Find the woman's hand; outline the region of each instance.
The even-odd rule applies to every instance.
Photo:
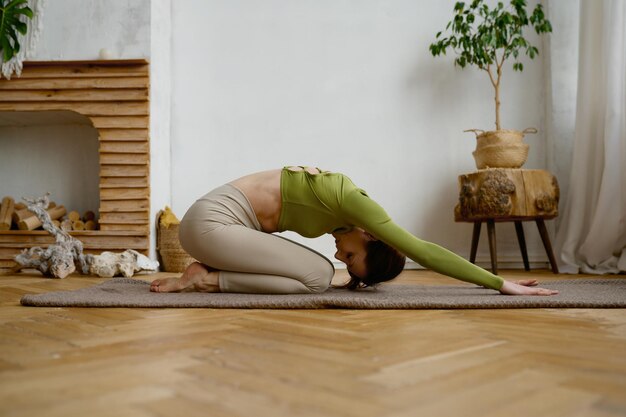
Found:
[[[530,279],[528,280],[521,280],[513,282],[505,280],[503,285],[500,290],[500,294],[511,295],[555,295],[559,293],[557,290],[553,290],[536,287],[537,288],[530,288],[537,285],[537,279]]]

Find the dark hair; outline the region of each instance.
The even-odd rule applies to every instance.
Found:
[[[346,284],[339,286],[341,288],[347,288],[353,290],[375,285],[379,283],[391,280],[401,273],[405,265],[406,257],[397,250],[381,241],[378,240],[368,241],[366,248],[367,254],[365,259],[366,273],[366,277],[359,277],[348,271],[351,278]]]

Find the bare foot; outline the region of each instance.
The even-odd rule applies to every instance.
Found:
[[[219,292],[218,271],[211,269],[207,269],[207,267],[197,262],[190,264],[180,278],[175,277],[158,279],[154,280],[151,284],[150,291],[155,292],[190,292],[194,291],[201,292]]]

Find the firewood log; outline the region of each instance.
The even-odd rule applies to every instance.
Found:
[[[69,219],[73,222],[80,220],[80,214],[76,211],[70,211],[67,215],[68,219]]]
[[[18,224],[25,219],[36,215],[26,208],[21,208],[23,209],[16,209],[12,214],[12,218],[14,223]]]
[[[12,216],[14,209],[15,204],[13,198],[9,197],[3,197],[2,204],[0,210],[0,230],[10,230],[12,221]]]
[[[72,226],[73,230],[85,230],[85,224],[84,222],[80,220],[77,220],[72,222]]]
[[[96,230],[97,228],[97,223],[93,220],[89,220],[85,222],[85,230]]]
[[[94,212],[92,211],[86,211],[83,216],[83,221],[86,222],[93,221],[95,222],[96,217]]]
[[[18,228],[21,230],[33,230],[43,225],[40,219],[34,215],[22,220],[18,224]],[[46,210],[50,216],[51,219],[54,220],[58,219],[65,215],[67,209],[63,206],[59,206],[51,209]]]

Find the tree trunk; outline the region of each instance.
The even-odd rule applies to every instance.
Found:
[[[501,128],[500,117],[500,81],[501,71],[502,70],[498,69],[498,76],[497,81],[495,85],[495,97],[496,119],[496,130],[500,130]]]

